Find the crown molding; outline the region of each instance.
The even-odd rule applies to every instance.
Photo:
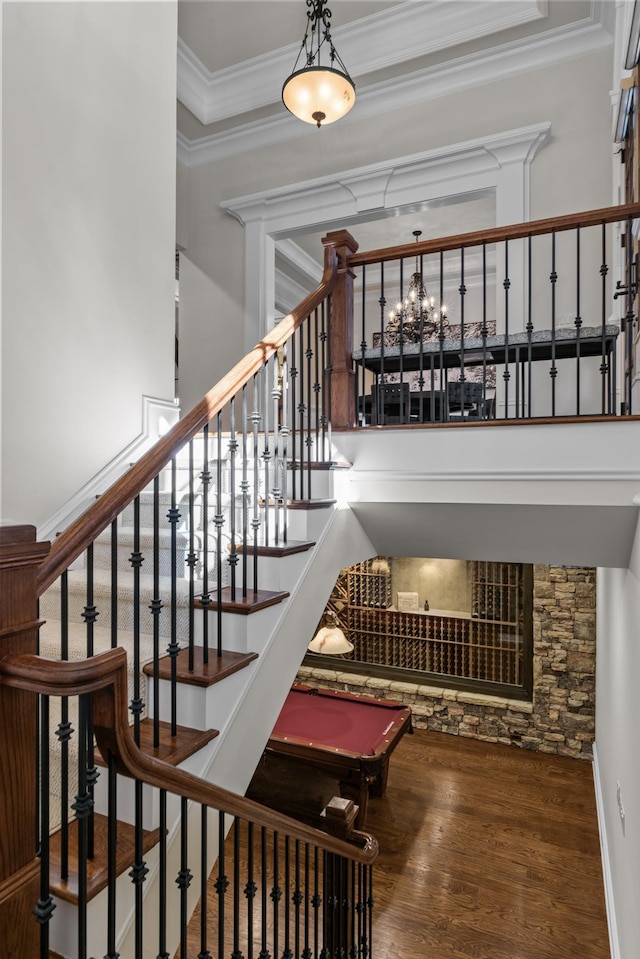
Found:
[[[522,39],[404,76],[360,89],[353,109],[340,123],[344,125],[396,110],[399,104],[406,107],[550,66],[568,60],[600,52],[611,48],[613,41],[610,33],[597,21],[590,19],[539,34],[535,39]],[[178,161],[187,167],[205,165],[239,154],[307,136],[318,136],[318,131],[307,124],[301,123],[286,112],[266,119],[238,126],[228,131],[191,141],[179,133],[177,139]],[[323,135],[332,136],[330,127]]]
[[[418,0],[408,0],[395,8],[374,14],[332,31],[334,40],[353,77],[394,66],[401,62],[516,26],[531,23],[547,15],[547,0],[461,0],[453,4],[448,0],[436,0],[428,4]],[[290,73],[300,49],[299,42],[211,73],[179,37],[177,63],[177,98],[205,125],[209,124],[278,102],[283,81]]]

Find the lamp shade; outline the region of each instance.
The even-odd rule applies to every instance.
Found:
[[[342,118],[353,107],[355,100],[355,88],[349,77],[344,73],[332,67],[310,66],[292,73],[284,83],[282,93],[283,103],[291,113],[301,120],[320,127],[322,123],[332,123]]]
[[[343,631],[336,625],[329,625],[321,628],[308,646],[308,651],[326,655],[342,655],[351,652],[354,648],[353,644],[347,640]]]

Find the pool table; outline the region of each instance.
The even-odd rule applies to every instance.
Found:
[[[405,732],[411,729],[411,710],[401,704],[340,691],[314,688],[296,683],[290,691],[268,741],[265,753],[299,760],[303,764],[322,770],[338,780],[342,797],[352,799],[359,807],[356,828],[363,828],[366,819],[369,794],[380,796],[385,792],[390,756]]]

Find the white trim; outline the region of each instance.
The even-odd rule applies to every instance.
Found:
[[[613,38],[601,24],[589,19],[548,31],[534,38],[522,39],[404,76],[358,89],[356,104],[342,123],[351,123],[398,109],[399,104],[406,107],[528,72],[611,48]],[[242,153],[306,136],[317,136],[319,131],[284,112],[261,120],[239,125],[230,130],[190,141],[178,133],[178,160],[186,167],[200,166]]]
[[[275,273],[275,308],[284,316],[290,312],[305,298],[309,291],[282,271],[276,268]]]
[[[606,909],[607,914],[611,959],[621,959],[619,940],[617,925],[613,884],[607,838],[604,797],[601,781],[596,743],[593,742],[593,769],[595,796],[600,842]]]
[[[350,477],[357,481],[387,481],[395,483],[403,482],[422,483],[429,481],[454,482],[460,481],[465,482],[533,481],[538,482],[546,481],[575,483],[580,482],[630,482],[637,483],[640,479],[640,471],[631,469],[546,469],[527,468],[507,470],[483,469],[478,468],[449,470],[407,471],[394,470],[391,478],[388,468],[360,470],[353,466]],[[639,505],[634,502],[629,505]]]
[[[320,283],[323,271],[317,261],[310,256],[296,243],[293,240],[287,239],[276,241],[276,251],[278,256],[287,262],[293,267],[315,287]]]
[[[428,4],[418,0],[408,0],[394,8],[362,18],[332,31],[334,42],[353,77],[394,66],[402,62],[520,25],[531,23],[547,15],[547,0],[504,0],[497,4],[492,0],[459,0],[454,5],[448,0],[434,0]],[[210,71],[179,37],[177,57],[177,97],[202,124],[206,125],[278,102],[283,81],[290,73],[300,49],[300,43],[296,42],[215,72]]]
[[[45,541],[53,539],[87,508],[90,503],[110,486],[129,469],[133,462],[137,461],[179,418],[179,409],[173,401],[142,396],[141,433],[78,491],[51,517],[38,529],[37,538]]]

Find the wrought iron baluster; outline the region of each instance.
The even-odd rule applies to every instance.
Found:
[[[298,331],[299,384],[299,402],[297,407],[300,451],[300,499],[304,499],[305,439],[305,417],[306,407],[305,403],[306,389],[306,370],[304,361],[305,353],[304,343],[303,326],[299,326]]]
[[[262,455],[265,508],[263,543],[267,547],[270,543],[270,493],[271,489],[270,472],[270,465],[272,458],[269,437],[269,396],[268,363],[263,366],[261,373],[263,380],[263,407],[264,411],[263,424],[263,450]],[[274,510],[277,510],[277,503],[273,502]]]
[[[356,393],[355,393],[357,416],[357,424],[361,426],[365,425],[366,421],[366,403],[365,399],[366,381],[365,352],[367,348],[366,331],[366,263],[362,267],[362,291],[361,314],[361,339],[360,343],[361,359],[359,365],[359,373],[356,368],[355,387]]]
[[[68,697],[62,697],[60,701],[61,717],[56,734],[60,744],[60,764],[61,786],[60,811],[61,879],[66,880],[69,875],[69,747],[73,730],[69,717],[69,704]],[[69,620],[68,597],[68,569],[61,575],[61,660],[67,661],[69,657]],[[45,750],[48,740],[39,744],[41,749]],[[47,837],[49,828],[47,823]]]
[[[223,958],[225,951],[225,895],[229,886],[229,881],[225,873],[225,829],[224,812],[218,811],[218,863],[217,876],[214,886],[218,899],[218,955]]]
[[[300,880],[301,876],[300,845],[300,840],[295,840],[294,849],[294,890],[292,900],[294,907],[294,942],[296,959],[300,956],[301,927],[300,916],[301,906],[304,900],[304,897],[301,889]]]
[[[289,374],[288,367],[288,343],[283,346],[281,353],[281,422],[280,431],[282,439],[282,479],[283,487],[282,510],[282,540],[286,544],[288,537],[287,525],[288,521],[288,498],[289,492],[287,487],[288,467],[288,442],[290,433],[289,424],[289,412],[288,408],[289,398],[288,393],[289,389],[288,378]]]
[[[247,881],[244,890],[244,895],[247,902],[247,959],[253,959],[254,931],[254,906],[257,889],[254,874],[254,824],[250,820],[247,824]]]
[[[110,551],[111,555],[111,595],[110,599],[111,621],[110,629],[111,637],[111,648],[118,647],[118,541],[118,520],[114,519],[111,525]]]
[[[135,848],[134,863],[128,874],[134,886],[135,918],[134,928],[135,956],[143,956],[143,904],[144,900],[143,891],[143,885],[149,871],[144,860],[143,843],[143,783],[136,779],[134,786],[134,804],[135,808],[134,821],[134,844]]]
[[[297,454],[297,425],[296,414],[297,410],[296,397],[296,384],[298,376],[298,368],[296,362],[296,335],[294,331],[289,340],[289,345],[291,352],[291,365],[290,369],[291,383],[291,413],[292,435],[291,462],[291,496],[292,500],[296,500],[298,487],[297,478],[298,469]]]
[[[400,273],[400,300],[398,306],[398,311],[400,320],[399,331],[399,371],[400,399],[402,396],[404,377],[404,353],[405,331],[404,320],[405,322],[404,297],[404,260],[400,259],[399,267]],[[399,410],[400,416],[400,422],[404,422],[404,411],[401,398]]]
[[[580,338],[582,325],[581,310],[581,231],[579,225],[576,229],[576,313],[574,323],[576,330],[576,415],[580,416],[581,386],[580,376],[581,366],[580,360],[581,344]]]
[[[317,463],[321,459],[320,452],[321,447],[320,442],[322,431],[321,398],[320,370],[321,348],[319,313],[322,308],[316,308],[314,314],[313,335],[310,327],[309,331],[309,338],[314,344],[313,349],[314,379],[313,383],[314,403],[315,439],[315,459]]]
[[[279,934],[279,905],[282,895],[282,889],[279,883],[279,836],[278,832],[274,831],[273,836],[273,849],[272,853],[273,863],[273,880],[271,893],[272,907],[272,948],[274,959],[278,956]]]
[[[246,598],[247,594],[248,559],[248,536],[249,514],[249,502],[250,488],[248,474],[248,409],[247,386],[245,385],[242,390],[241,418],[242,424],[242,477],[240,486],[242,497],[242,531],[241,535],[242,549],[242,599]]]
[[[93,800],[90,790],[88,778],[88,740],[91,710],[91,697],[86,694],[79,697],[78,780],[75,801],[72,805],[76,815],[77,827],[77,848],[78,892],[77,911],[78,953],[79,959],[87,959],[87,913],[88,897],[87,893],[88,863],[90,857],[88,828],[93,806]]]
[[[50,724],[49,696],[38,696],[39,732],[39,748],[36,754],[39,758],[39,835],[40,881],[39,897],[33,911],[35,917],[40,926],[40,959],[49,959],[49,941],[50,919],[56,907],[49,890],[50,866]],[[63,820],[67,818],[67,809],[63,808]]]
[[[306,498],[311,500],[311,469],[313,438],[312,431],[312,392],[313,388],[312,373],[312,367],[313,353],[311,335],[312,323],[309,315],[304,324],[306,328],[307,340],[307,344],[305,352],[306,366],[306,383],[307,389],[306,398],[307,420],[305,434],[306,458],[306,469],[307,483]]]
[[[86,624],[87,652],[88,659],[94,655],[94,634],[96,619],[99,614],[94,602],[94,545],[92,542],[86,550],[86,604],[81,615]],[[92,722],[90,711],[87,717],[86,740],[86,780],[88,793],[91,799],[91,806],[87,824],[87,845],[88,857],[92,860],[94,853],[94,832],[93,801],[94,789],[99,773],[94,761],[94,752]]]
[[[216,451],[216,509],[214,517],[216,532],[216,610],[217,656],[222,657],[222,642],[223,620],[222,600],[223,550],[222,538],[225,519],[222,506],[222,414],[218,411],[217,418]],[[233,491],[231,497],[231,511],[234,512]]]
[[[243,954],[240,949],[240,820],[235,816],[233,826],[233,848],[234,852],[233,871],[233,914],[232,918],[233,932],[233,950],[231,954],[231,959],[243,959]]]
[[[510,288],[509,269],[509,241],[505,239],[505,274],[503,282],[503,286],[505,297],[505,361],[503,375],[503,379],[505,386],[505,408],[504,406],[505,419],[509,419],[509,381],[511,376],[509,366],[509,292]]]
[[[165,790],[159,790],[159,886],[158,947],[157,959],[171,959],[167,950],[167,827],[167,795]]]
[[[188,668],[191,673],[194,669],[195,616],[195,579],[197,563],[197,555],[195,547],[195,485],[194,444],[192,439],[189,443],[188,458],[189,485],[188,494],[188,505],[189,549],[186,559],[186,564],[188,571],[189,593],[189,608],[188,612],[189,622],[188,655]]]
[[[181,796],[180,805],[180,869],[175,882],[179,889],[180,901],[180,953],[181,959],[186,959],[187,955],[188,911],[188,890],[193,877],[188,865],[188,800]]]
[[[134,652],[133,675],[133,697],[130,704],[130,709],[134,719],[134,736],[136,744],[140,746],[140,718],[144,707],[144,703],[141,697],[141,687],[140,683],[141,671],[140,640],[140,583],[141,569],[144,558],[140,550],[140,497],[138,496],[134,499],[133,536],[133,548],[129,561],[133,570],[133,634]]]
[[[284,947],[282,955],[282,959],[293,959],[293,954],[290,947],[291,925],[291,919],[290,908],[291,900],[289,894],[291,883],[290,848],[290,837],[287,835],[284,840],[284,887],[285,891],[284,902]]]
[[[310,944],[310,910],[312,895],[310,889],[310,848],[309,843],[305,843],[304,852],[304,924],[303,949],[301,955],[301,959],[311,959],[312,955]]]
[[[464,422],[465,417],[466,399],[467,394],[466,387],[465,348],[465,300],[467,289],[465,282],[465,250],[463,246],[460,251],[460,283],[459,287],[460,303],[460,326],[461,330],[460,335],[460,392],[461,418]]]
[[[601,411],[604,415],[607,411],[606,399],[607,397],[607,378],[609,371],[609,365],[607,357],[606,344],[606,332],[605,332],[607,313],[607,297],[606,293],[608,269],[606,247],[606,224],[603,222],[601,229],[602,259],[600,268],[601,282],[601,364],[599,369],[601,376]]]
[[[209,424],[204,424],[202,436],[202,470],[200,474],[200,479],[202,486],[202,532],[201,561],[202,590],[200,600],[202,611],[203,645],[203,664],[209,664],[209,618],[208,611],[211,604],[211,597],[209,591],[209,552],[208,548],[209,532],[209,485],[212,479],[209,467]]]
[[[236,537],[236,461],[238,446],[236,435],[236,421],[235,396],[230,399],[230,438],[228,446],[230,461],[230,512],[229,535],[230,540],[228,562],[230,569],[230,591],[232,602],[236,601],[236,571],[238,560]]]
[[[376,422],[379,426],[383,421],[384,414],[381,398],[382,389],[385,382],[385,323],[386,317],[385,310],[386,304],[384,270],[384,261],[380,263],[380,285],[381,293],[379,298],[380,316],[380,345],[381,349],[380,366],[380,371],[378,376],[376,376],[375,384],[377,388],[374,394],[376,405]]]
[[[533,319],[533,290],[532,267],[532,238],[530,234],[528,237],[528,255],[527,259],[528,281],[527,322],[526,326],[527,338],[527,415],[531,419],[532,411],[532,336],[534,328]]]
[[[321,358],[320,366],[322,377],[319,385],[321,401],[320,406],[321,414],[320,419],[322,434],[321,452],[319,449],[317,456],[318,460],[327,460],[331,458],[331,424],[330,407],[332,367],[330,361],[330,342],[329,337],[330,323],[327,322],[330,317],[330,310],[331,302],[330,297],[322,303],[320,309],[321,322],[319,335],[320,345],[319,349]]]
[[[107,951],[104,959],[118,959],[119,954],[116,949],[116,893],[117,871],[117,773],[116,764],[113,756],[109,754],[108,761],[107,784],[108,782],[107,839]]]
[[[250,417],[252,424],[252,447],[253,469],[253,516],[252,520],[253,538],[253,585],[254,593],[258,592],[258,533],[260,528],[259,507],[259,437],[258,428],[262,418],[259,406],[259,398],[258,377],[256,373],[253,379],[253,411]],[[268,493],[265,493],[264,501],[265,516],[269,508],[268,499]]]
[[[208,949],[208,827],[208,808],[203,804],[201,808],[200,879],[200,950],[197,959],[211,959],[210,953]]]
[[[487,256],[486,243],[482,243],[482,324],[481,328],[482,348],[482,410],[483,418],[487,418],[488,405],[487,402],[487,376],[488,372],[487,363],[487,339],[488,335],[487,316]]]
[[[160,614],[163,606],[160,595],[160,498],[159,476],[155,476],[153,483],[153,549],[152,553],[153,573],[153,597],[149,607],[152,617],[153,651],[153,698],[154,702],[153,725],[153,740],[154,748],[158,749],[160,742],[159,732],[160,728],[160,679],[159,672],[160,650]]]
[[[314,848],[314,890],[311,900],[311,904],[314,911],[313,916],[313,939],[314,943],[313,952],[313,956],[318,956],[320,947],[320,912],[322,904],[322,897],[319,890],[319,851],[317,845]]]
[[[558,373],[556,362],[556,285],[557,281],[556,260],[556,233],[552,230],[551,237],[551,271],[550,275],[551,291],[551,366],[550,370],[551,382],[551,414],[554,418],[556,414],[556,380]]]
[[[270,953],[268,949],[267,938],[268,933],[267,916],[267,905],[268,895],[267,890],[268,876],[267,853],[267,832],[266,827],[261,827],[260,837],[261,851],[261,949],[259,955],[259,959],[270,959]]]
[[[274,447],[273,452],[272,479],[271,493],[274,504],[274,544],[279,546],[280,538],[281,503],[283,498],[281,486],[281,477],[280,424],[280,403],[281,399],[280,376],[280,362],[277,354],[271,359],[272,375],[272,387],[271,394],[273,409],[273,441]]]
[[[439,400],[440,412],[439,420],[443,421],[448,418],[447,399],[447,380],[444,362],[444,342],[446,337],[444,323],[444,318],[440,309],[440,319],[438,336],[439,348],[439,386],[440,398]],[[444,298],[444,251],[440,251],[439,270],[439,282],[440,304],[442,305]]]
[[[177,635],[177,585],[178,571],[177,528],[181,515],[177,505],[177,464],[174,456],[171,463],[171,504],[167,516],[170,527],[171,544],[170,549],[170,577],[171,581],[170,590],[171,599],[170,604],[170,640],[167,650],[170,660],[170,713],[171,737],[177,736],[177,658],[180,650]]]

